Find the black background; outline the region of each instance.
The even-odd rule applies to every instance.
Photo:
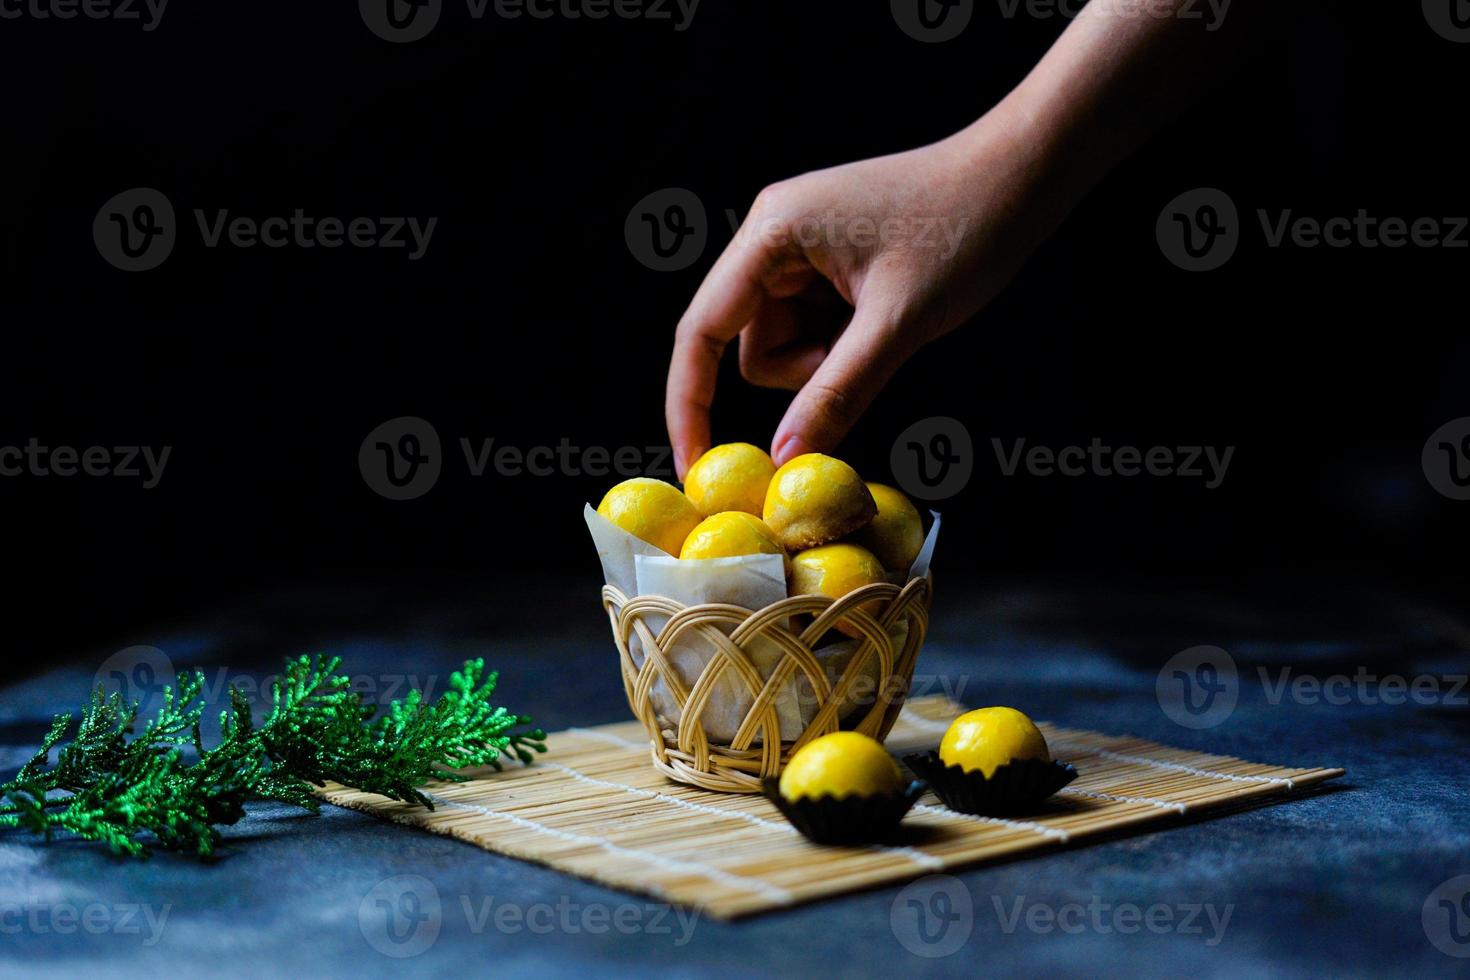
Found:
[[[310,618],[313,586],[358,582],[407,593],[443,581],[532,584],[596,595],[597,567],[579,512],[611,478],[468,476],[457,441],[616,447],[664,444],[662,399],[673,325],[727,236],[726,208],[742,213],[762,185],[806,170],[921,144],[961,128],[1011,88],[1065,26],[1063,19],[1003,18],[985,2],[959,40],[922,45],[898,30],[885,3],[704,0],[688,31],[648,20],[470,20],[454,1],[427,40],[394,46],[370,34],[352,3],[272,5],[174,0],[156,31],[110,21],[0,20],[6,130],[0,445],[172,445],[172,458],[157,489],[111,478],[0,478],[13,661],[42,662],[89,644],[138,643],[147,624],[283,586],[303,597],[294,615]],[[1258,44],[1232,77],[1106,179],[989,310],[908,364],[841,451],[871,478],[885,478],[892,439],[914,420],[948,414],[967,424],[979,453],[975,479],[947,502],[943,568],[990,578],[1135,575],[1189,586],[1283,577],[1304,584],[1359,576],[1453,596],[1470,508],[1433,492],[1419,467],[1423,441],[1443,422],[1466,414],[1465,251],[1267,248],[1253,216],[1257,207],[1308,215],[1447,216],[1468,214],[1463,151],[1466,48],[1435,35],[1416,4],[1273,4]],[[191,222],[194,207],[264,218],[302,208],[315,217],[414,215],[440,219],[426,257],[409,263],[402,251],[203,248]],[[1235,457],[1221,489],[1184,479],[1001,478],[990,438],[1062,446],[1098,437],[1115,445],[1235,445]],[[1248,222],[1240,252],[1219,272],[1186,274],[1160,255],[1153,224],[1166,201],[1200,185],[1226,189]],[[160,269],[128,275],[104,263],[91,240],[92,218],[110,196],[137,185],[162,189],[181,215],[181,242]],[[424,498],[392,503],[370,492],[357,469],[358,446],[374,426],[402,414],[428,418],[446,443],[445,475]],[[671,185],[695,190],[711,213],[712,241],[686,272],[657,274],[635,261],[623,239],[624,218],[640,197]],[[716,437],[768,443],[789,396],[745,387],[729,362],[716,405]]]

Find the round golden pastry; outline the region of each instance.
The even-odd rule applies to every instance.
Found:
[[[853,541],[869,549],[890,573],[906,574],[917,557],[924,542],[924,530],[920,513],[910,500],[900,491],[884,484],[870,482],[866,484],[877,506],[877,514],[867,526],[860,529],[853,535]]]
[[[877,512],[877,506],[870,491],[853,468],[843,461],[821,454],[811,453],[797,456],[779,468],[771,479],[764,501],[762,517],[789,551],[798,551],[829,543],[851,534],[871,521]]]
[[[886,581],[883,567],[872,553],[860,546],[848,542],[821,546],[800,552],[791,559],[791,594],[796,595],[821,595],[835,600],[862,586]],[[859,607],[875,616],[881,610],[881,600],[874,600]],[[856,637],[862,635],[843,621],[837,628],[848,635]]]
[[[672,555],[679,555],[686,537],[700,522],[701,516],[690,500],[677,488],[661,480],[640,477],[627,480],[609,490],[597,508],[598,514],[634,536]]]
[[[987,779],[991,778],[997,768],[1015,760],[1032,759],[1048,762],[1052,760],[1045,738],[1029,717],[1014,708],[999,706],[972,710],[956,718],[944,735],[939,748],[940,759],[946,766],[955,765],[967,772],[979,771]]]
[[[789,574],[790,561],[784,549],[771,530],[761,519],[743,511],[729,511],[707,517],[692,530],[684,542],[679,555],[682,560],[699,560],[761,554],[776,554],[783,556],[783,569]]]
[[[795,753],[779,777],[779,793],[788,801],[829,796],[835,797],[887,795],[901,791],[905,784],[897,763],[878,740],[859,733],[838,731],[815,739]]]
[[[730,443],[714,447],[706,452],[690,466],[685,477],[685,493],[704,517],[728,511],[742,511],[757,517],[761,516],[768,486],[777,469],[766,451],[748,443]]]

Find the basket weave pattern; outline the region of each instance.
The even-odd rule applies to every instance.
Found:
[[[614,586],[604,586],[603,598],[620,656],[624,684],[630,707],[649,733],[654,766],[675,780],[713,791],[758,793],[763,778],[777,776],[793,753],[812,739],[844,727],[883,740],[900,714],[927,629],[931,587],[929,578],[914,578],[904,586],[872,583],[837,599],[808,595],[789,597],[755,612],[732,604],[708,603],[687,606],[662,596],[627,597]],[[718,682],[727,676],[734,678],[752,701],[733,739],[723,745],[707,737],[700,719]],[[814,651],[826,634],[841,624],[860,638],[860,645],[835,683],[829,681]],[[797,681],[814,705],[816,712],[795,741],[783,744],[776,700]],[[687,633],[698,637],[712,653],[691,687],[673,666],[668,653]],[[653,702],[652,691],[659,680],[680,709],[676,730],[665,729]],[[746,650],[759,636],[777,646],[782,655],[766,678]],[[842,723],[838,713],[855,698],[868,710]],[[792,617],[805,613],[816,617],[799,633],[791,632]],[[634,637],[645,656],[641,668],[631,654]],[[853,690],[863,676],[873,679],[872,689]],[[897,645],[890,631],[907,622]],[[651,623],[668,618],[656,633]]]

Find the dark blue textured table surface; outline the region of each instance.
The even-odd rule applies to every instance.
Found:
[[[228,853],[207,865],[164,853],[146,862],[115,859],[96,846],[68,840],[41,846],[14,832],[0,833],[0,972],[47,975],[432,973],[477,976],[810,974],[895,977],[909,974],[1166,976],[1470,974],[1470,878],[1470,812],[1466,692],[1453,678],[1466,672],[1467,627],[1444,612],[1381,588],[1266,589],[1254,594],[1147,590],[1089,583],[1072,588],[968,587],[941,589],[919,675],[968,704],[1010,704],[1054,722],[1290,766],[1342,765],[1348,776],[1284,803],[1165,824],[1141,833],[976,868],[908,889],[885,888],[728,924],[678,914],[650,901],[443,838],[328,806],[320,816],[263,804],[229,832]],[[77,657],[38,676],[0,688],[0,774],[17,768],[53,713],[76,707],[109,654],[137,643],[159,648],[175,666],[204,666],[208,677],[259,682],[289,653],[329,650],[383,695],[402,678],[437,684],[465,657],[482,655],[504,674],[501,700],[552,728],[626,720],[627,711],[601,612],[536,592],[491,603],[471,595],[403,596],[361,589],[251,595]],[[1184,728],[1161,710],[1154,683],[1171,655],[1201,643],[1224,647],[1239,668],[1238,705],[1213,728]],[[1421,676],[1420,697],[1389,705],[1374,678]],[[1314,696],[1311,680],[1340,680]]]

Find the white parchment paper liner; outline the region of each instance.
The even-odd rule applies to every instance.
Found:
[[[756,555],[704,560],[679,560],[609,522],[588,505],[583,513],[601,561],[606,582],[628,596],[659,595],[687,605],[712,602],[731,603],[755,611],[788,596],[781,555]],[[706,734],[713,742],[730,743],[754,700],[741,681],[728,669],[719,679],[700,718]],[[783,742],[797,739],[816,712],[817,705],[809,683],[799,672],[783,688],[775,700]],[[692,688],[714,653],[695,633],[686,633],[669,652],[669,659],[685,685]],[[845,639],[822,646],[814,652],[830,682],[835,682],[859,646],[859,640]],[[762,678],[769,678],[782,656],[779,646],[757,637],[746,649]],[[661,720],[670,728],[678,726],[680,711],[661,678],[651,688],[651,698]],[[941,523],[939,514],[931,511],[933,523],[908,578],[927,576]],[[876,685],[876,663],[873,659],[854,688],[854,699],[839,712],[843,719],[870,698]],[[644,657],[637,635],[630,638],[630,655],[641,669]],[[906,638],[907,622],[900,622],[892,631],[896,647]],[[648,617],[648,626],[656,633],[667,620],[662,617]]]

